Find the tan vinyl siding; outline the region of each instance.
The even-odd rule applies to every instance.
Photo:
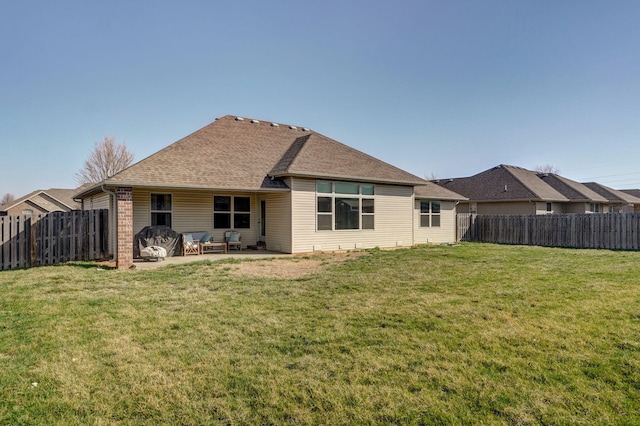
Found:
[[[566,213],[581,214],[583,214],[589,211],[589,204],[587,203],[567,203],[566,206]]]
[[[134,219],[133,232],[138,233],[143,227],[151,225],[150,194],[172,194],[172,229],[179,233],[192,232],[207,232],[211,234],[215,241],[224,241],[224,232],[228,229],[213,229],[213,195],[251,197],[251,227],[247,229],[237,229],[241,234],[243,248],[256,243],[258,230],[258,217],[257,198],[255,194],[245,192],[241,193],[198,191],[169,191],[161,189],[155,190],[145,190],[133,188]]]
[[[288,192],[279,194],[271,194],[264,197],[266,204],[266,230],[265,241],[267,250],[278,251],[288,253],[292,253],[291,218],[291,193]]]
[[[413,187],[375,184],[375,229],[367,230],[316,231],[316,181],[312,179],[306,179],[296,178],[291,181],[292,195],[292,220],[293,252],[307,252],[323,250],[340,250],[360,248],[411,246],[413,242]]]
[[[142,228],[150,225],[150,191],[146,190],[139,190],[134,188],[132,193],[133,199],[133,232],[135,236]],[[160,191],[151,191],[155,193],[160,193]]]
[[[486,215],[528,215],[536,213],[535,203],[525,201],[521,202],[510,202],[488,203],[478,203],[477,208],[477,214]]]
[[[454,201],[440,201],[440,227],[420,227],[420,200],[415,200],[414,218],[415,234],[415,244],[440,243],[454,243],[456,240],[456,206]]]
[[[100,193],[96,195],[83,199],[82,206],[82,210],[88,210],[109,209],[110,211],[111,205],[111,198],[110,194],[105,192],[106,193]]]

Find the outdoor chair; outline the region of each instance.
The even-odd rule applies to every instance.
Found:
[[[225,241],[227,244],[228,251],[234,248],[238,249],[239,251],[243,251],[242,250],[241,236],[239,232],[232,230],[225,232]]]
[[[192,255],[196,255],[200,254],[200,250],[199,245],[200,241],[194,238],[191,233],[183,234],[183,256]]]

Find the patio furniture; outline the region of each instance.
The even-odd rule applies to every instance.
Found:
[[[184,233],[183,236],[183,256],[192,255],[196,255],[200,254],[199,244],[199,240],[195,240],[192,233]]]
[[[230,250],[234,248],[238,249],[239,251],[243,251],[242,250],[241,236],[240,233],[234,230],[230,230],[225,232],[225,241],[227,245],[228,250]]]
[[[200,242],[199,244],[200,254],[213,253],[218,252],[227,253],[227,242]]]

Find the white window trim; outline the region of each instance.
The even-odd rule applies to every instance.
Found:
[[[420,199],[418,208],[420,217],[419,224],[419,228],[442,228],[442,204],[443,204],[441,200]],[[429,213],[422,213],[422,202],[429,202]],[[437,216],[441,219],[439,225],[435,226],[432,225],[432,220],[433,216]],[[422,225],[422,216],[429,216],[429,223],[426,227]],[[433,214],[433,203],[438,203],[440,207],[440,212]]]
[[[376,223],[375,217],[376,213],[376,185],[372,183],[364,182],[332,181],[319,179],[315,181],[316,186],[315,209],[315,228],[316,232],[350,232],[375,231]],[[357,198],[359,202],[358,229],[336,229],[335,222],[335,202],[336,198]],[[344,194],[335,192],[335,183],[353,184],[359,186],[359,194]],[[318,212],[318,197],[331,198],[331,212]],[[331,216],[331,229],[318,229],[318,215]],[[374,213],[363,213],[362,199],[370,199],[374,201]],[[362,229],[363,216],[373,216],[373,228]],[[331,193],[318,192],[318,183],[331,183]],[[373,186],[373,195],[368,195],[362,194],[362,185]]]
[[[213,229],[235,229],[234,225],[235,219],[235,197],[245,198],[249,198],[249,211],[237,211],[237,213],[242,214],[249,214],[249,228],[237,228],[240,229],[252,229],[252,220],[253,212],[252,208],[253,204],[253,198],[249,195],[240,195],[218,194],[214,194],[212,198],[212,202],[213,224]],[[229,228],[215,228],[215,213],[222,213],[229,214],[230,216]],[[215,211],[215,197],[230,197],[230,211]]]
[[[152,224],[153,222],[152,218],[154,213],[170,213],[170,219],[172,229],[173,227],[173,212],[174,200],[173,193],[159,192],[150,192],[149,195],[149,204],[150,210],[149,219],[149,223]],[[152,209],[152,199],[154,195],[169,195],[171,198],[171,210],[156,210]]]

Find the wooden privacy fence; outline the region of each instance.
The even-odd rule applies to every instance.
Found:
[[[602,214],[561,214],[539,215],[486,215],[458,214],[459,241],[473,241],[508,244],[517,244],[559,247],[640,250],[640,213],[604,213]]]
[[[17,216],[0,216],[0,270],[23,268],[42,265],[49,265],[62,262],[78,260],[95,260],[104,258],[108,256],[108,209],[98,210],[62,212],[56,212],[34,217],[25,215]]]

